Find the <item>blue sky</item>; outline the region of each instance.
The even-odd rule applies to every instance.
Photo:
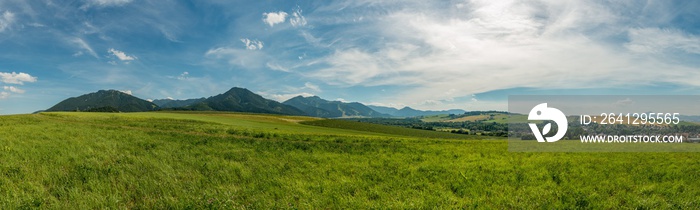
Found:
[[[505,100],[508,94],[699,94],[700,88],[700,1],[492,1],[488,0],[456,1],[186,1],[107,0],[46,1],[2,0],[0,6],[0,114],[26,113],[48,108],[66,98],[104,89],[122,90],[144,99],[176,98],[181,99],[204,97],[219,94],[235,86],[247,88],[268,98],[281,101],[297,95],[314,95],[333,100],[357,101],[369,104],[426,109],[507,110]]]

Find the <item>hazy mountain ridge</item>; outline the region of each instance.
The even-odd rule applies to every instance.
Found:
[[[360,103],[354,102],[348,103],[337,101],[329,101],[316,96],[309,97],[297,96],[282,103],[288,105],[289,105],[303,111],[310,116],[330,118],[349,117],[389,117],[387,115],[380,113]]]
[[[369,105],[367,106],[378,112],[385,114],[391,115],[397,117],[408,117],[427,116],[431,115],[452,114],[463,114],[467,111],[460,109],[453,109],[438,111],[428,110],[422,111],[424,110],[417,110],[410,107],[405,107],[401,109],[397,109],[392,107],[377,106]]]

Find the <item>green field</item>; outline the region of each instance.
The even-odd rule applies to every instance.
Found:
[[[416,129],[405,128],[403,127],[382,125],[344,120],[327,119],[323,120],[303,121],[301,124],[323,127],[370,132],[375,135],[381,135],[381,134],[407,137],[437,139],[476,139],[480,137],[474,136],[455,134],[447,132],[440,132]]]
[[[451,119],[448,114],[444,114],[440,115],[436,115],[426,116],[421,117],[421,121],[426,122],[439,122],[446,121]]]
[[[0,116],[0,205],[2,209],[53,208],[86,209],[104,208],[191,209],[258,209],[281,208],[317,209],[416,208],[428,209],[481,208],[505,209],[618,208],[700,208],[700,153],[508,153],[506,139],[484,140],[462,139],[451,134],[400,128],[393,128],[315,118],[233,113],[215,113],[151,112],[126,114],[86,113],[47,113],[28,115]]]
[[[518,120],[527,119],[527,116],[518,114],[510,115],[503,113],[487,113],[479,115],[472,115],[456,117],[451,117],[445,114],[441,115],[426,116],[420,119],[424,122],[472,122],[481,121],[485,123],[502,123],[504,124],[509,122],[509,120]]]

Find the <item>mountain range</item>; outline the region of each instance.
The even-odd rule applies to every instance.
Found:
[[[316,96],[309,97],[297,96],[282,103],[284,104],[292,106],[303,111],[308,115],[318,117],[330,118],[351,117],[392,117],[389,115],[383,114],[366,106],[363,104],[356,102],[348,103],[337,101],[328,101]]]
[[[306,115],[303,111],[288,105],[283,104],[273,100],[263,98],[263,97],[248,90],[243,88],[235,87],[224,93],[208,98],[203,101],[184,107],[185,109],[199,111],[229,111],[240,112],[263,113],[290,115]]]
[[[452,114],[463,114],[467,111],[460,109],[453,109],[441,111],[435,111],[429,110],[425,111],[421,110],[417,110],[410,107],[405,107],[401,109],[397,109],[392,107],[388,107],[368,105],[368,107],[373,109],[381,113],[397,117],[408,117],[427,116],[431,115]]]
[[[153,100],[152,102],[157,105],[161,108],[173,108],[189,106],[190,105],[204,101],[207,98],[199,98],[197,99],[178,100],[170,99],[161,99]]]
[[[400,109],[378,106],[369,106],[356,102],[329,101],[316,96],[308,97],[298,96],[281,103],[273,100],[267,99],[244,88],[234,87],[227,92],[207,98],[190,99],[184,100],[160,99],[150,102],[116,90],[103,90],[64,100],[45,111],[108,111],[131,112],[140,112],[160,110],[222,111],[264,113],[288,115],[302,115],[327,118],[354,117],[409,117],[444,114],[464,114],[464,110],[457,109],[442,111],[425,111],[417,110],[407,107]]]

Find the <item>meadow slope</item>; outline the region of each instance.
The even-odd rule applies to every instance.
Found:
[[[116,208],[220,208],[224,209],[311,208],[500,208],[653,208],[699,208],[700,186],[697,173],[700,169],[700,153],[508,153],[506,140],[481,140],[447,139],[433,136],[415,137],[409,132],[373,132],[377,129],[346,129],[338,124],[323,126],[300,122],[321,120],[317,118],[233,113],[173,113],[151,112],[126,114],[86,113],[47,113],[27,115],[0,116],[0,204],[4,209],[27,208],[69,208],[73,209]]]

